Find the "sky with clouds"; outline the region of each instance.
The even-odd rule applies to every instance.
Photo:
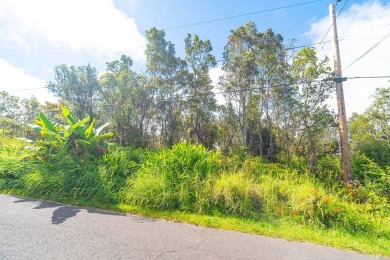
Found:
[[[195,1],[169,0],[165,1],[147,0],[1,0],[0,4],[0,89],[22,97],[36,96],[40,101],[53,100],[52,96],[44,89],[46,82],[52,80],[54,67],[63,64],[81,66],[89,63],[100,71],[104,69],[106,62],[119,58],[121,54],[126,54],[134,60],[134,68],[138,71],[145,71],[145,30],[155,26],[160,29],[166,29],[166,38],[176,45],[177,55],[183,56],[184,39],[187,33],[196,34],[202,38],[211,40],[217,60],[222,58],[223,49],[231,30],[251,20],[255,22],[260,30],[271,28],[282,35],[286,43],[294,41],[296,46],[321,42],[330,25],[328,13],[329,0],[315,1],[301,0],[255,1],[209,1],[203,0]],[[341,0],[336,8],[336,13],[346,4],[337,21],[340,44],[342,66],[345,68],[377,43],[383,41],[370,52],[343,72],[343,76],[379,76],[390,75],[390,37],[385,38],[390,32],[390,1]],[[362,113],[371,102],[370,96],[376,88],[390,86],[388,79],[356,79],[345,82],[344,87],[348,115],[354,112]],[[326,55],[332,58],[331,32],[324,39],[324,44],[314,45],[320,56]],[[248,13],[253,14],[192,26],[170,29],[179,26]],[[222,73],[219,66],[211,70],[210,75],[215,82]],[[329,100],[330,107],[335,108],[335,101]],[[292,6],[288,8],[278,8],[284,6]]]

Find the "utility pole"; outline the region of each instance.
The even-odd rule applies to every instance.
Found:
[[[352,180],[350,160],[349,149],[348,135],[346,114],[343,90],[343,86],[342,81],[346,80],[342,76],[340,57],[338,41],[337,29],[335,11],[335,4],[330,4],[329,8],[330,20],[332,25],[333,33],[333,53],[335,74],[336,90],[338,110],[338,114],[339,130],[341,150],[342,160],[342,165],[344,181],[346,185]]]

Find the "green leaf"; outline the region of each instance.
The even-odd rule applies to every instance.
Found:
[[[68,126],[67,126],[63,129],[65,130],[64,134],[64,138],[66,138],[70,136],[74,131],[74,129],[72,127]]]
[[[85,128],[86,127],[82,127],[82,126],[90,121],[90,116],[87,116],[87,117],[71,126],[71,128],[73,128],[75,132],[77,132],[80,136],[84,136]]]
[[[41,111],[38,115],[44,127],[48,130],[54,133],[57,133],[58,135],[58,132],[54,126],[52,124],[46,117]]]
[[[63,138],[60,135],[60,134],[52,132],[47,129],[43,129],[41,132],[41,135],[47,137],[47,139],[51,141],[55,141],[59,143],[59,144],[63,144],[64,142]]]
[[[91,143],[91,142],[87,140],[78,139],[74,141],[76,142],[76,143],[82,147],[88,148],[89,145],[90,147]]]
[[[37,119],[36,119],[32,122],[35,123],[36,125],[43,126],[41,120]]]
[[[89,126],[85,131],[84,133],[87,138],[89,138],[93,130],[94,122],[95,124],[95,119],[93,119],[93,120]]]
[[[113,136],[113,133],[108,133],[104,134],[101,135],[97,136],[96,136],[92,138],[91,139],[92,142],[97,142],[105,138],[108,138]]]
[[[68,107],[63,106],[62,109],[63,114],[69,123],[71,125],[77,124],[75,123],[77,122],[76,119],[74,117],[67,108]]]

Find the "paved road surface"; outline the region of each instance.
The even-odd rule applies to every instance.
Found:
[[[148,259],[333,259],[379,259],[374,257],[336,249],[304,243],[294,242],[235,232],[224,231],[164,221],[158,221],[136,216],[67,206],[50,202],[25,199],[0,194],[0,259]]]

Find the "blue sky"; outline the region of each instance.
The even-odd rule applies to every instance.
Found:
[[[231,30],[237,28],[250,20],[254,21],[257,25],[259,30],[263,31],[269,28],[273,29],[284,36],[286,42],[296,39],[299,43],[304,44],[308,42],[307,38],[303,36],[304,32],[310,29],[310,21],[319,17],[327,16],[328,10],[328,6],[331,1],[326,1],[314,2],[313,3],[272,11],[248,15],[240,17],[180,28],[166,30],[167,38],[176,44],[177,48],[178,54],[182,54],[184,38],[187,33],[196,34],[205,39],[210,39],[213,45],[217,59],[221,59],[224,45]],[[131,12],[136,21],[139,21],[139,28],[141,32],[153,26],[162,29],[185,25],[243,14],[251,13],[264,10],[268,10],[313,1],[307,0],[290,0],[268,1],[208,1],[204,0],[196,1],[153,1],[147,0],[136,4]]]
[[[313,3],[204,24],[168,30],[166,38],[176,45],[177,55],[183,56],[184,39],[187,33],[196,34],[203,39],[210,39],[217,59],[221,59],[224,46],[231,31],[251,20],[255,22],[261,32],[270,28],[283,36],[286,44],[295,39],[295,46],[319,42],[329,27],[328,8],[331,0],[313,1],[307,0],[239,1],[227,0],[223,1],[135,0],[1,0],[0,4],[0,90],[8,90],[11,94],[27,97],[33,94],[41,101],[53,98],[43,88],[48,80],[53,80],[53,67],[62,64],[81,66],[90,63],[101,72],[105,67],[105,63],[126,54],[134,60],[134,68],[138,71],[145,70],[145,60],[144,53],[146,42],[144,35],[146,30],[153,26],[163,29],[216,19],[309,2]],[[337,7],[337,13],[346,2],[345,8],[338,19],[339,37],[345,40],[340,42],[342,65],[346,66],[365,52],[390,31],[390,1],[342,0]],[[361,76],[390,75],[390,39],[385,39],[382,43],[345,72],[344,76]],[[379,80],[362,80],[348,81],[345,85],[347,113],[362,112],[370,103],[369,97],[376,87],[390,86],[386,79]],[[320,56],[326,55],[332,57],[331,44],[327,43],[316,47]],[[214,81],[221,73],[220,67],[216,66],[210,73]],[[39,88],[35,90],[22,91],[22,89]],[[332,108],[335,102],[330,99],[329,103]],[[330,33],[325,40],[329,40]]]

